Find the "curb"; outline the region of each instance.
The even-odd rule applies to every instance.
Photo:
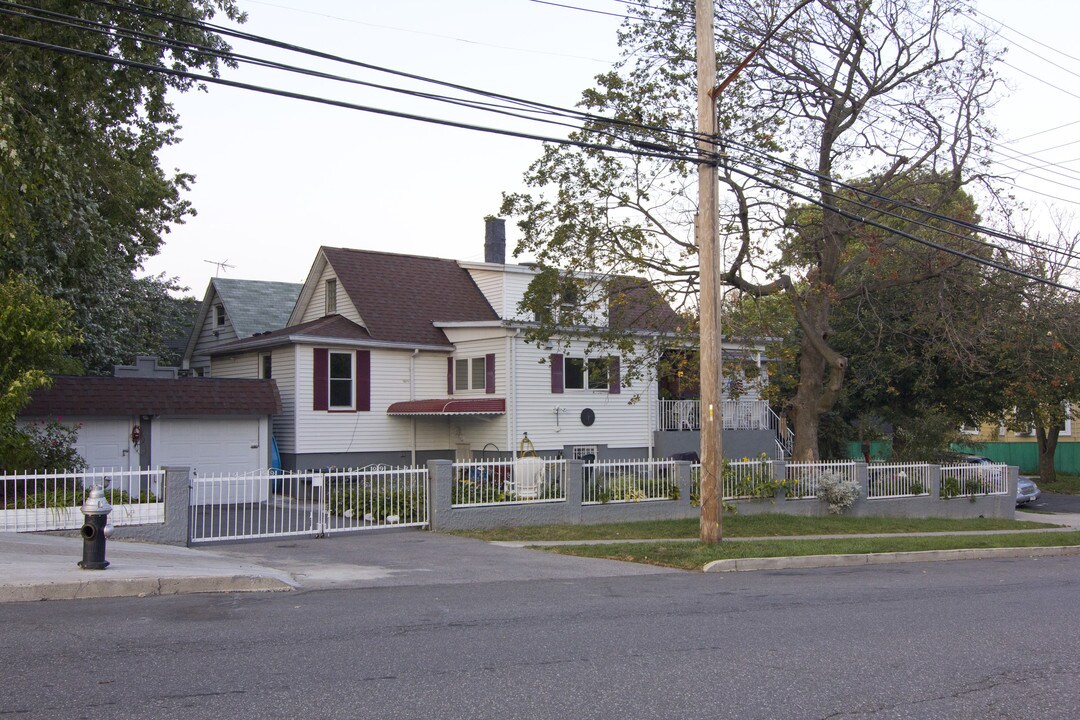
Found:
[[[709,562],[702,568],[703,572],[728,572],[835,567],[963,560],[1007,558],[1054,557],[1080,555],[1080,546],[1052,546],[1048,547],[963,549],[836,555],[821,555],[757,558],[726,559]]]
[[[0,603],[51,600],[69,600],[99,598],[142,597],[205,593],[277,592],[293,590],[293,586],[279,579],[260,576],[235,575],[229,576],[178,577],[168,578],[98,579],[82,582],[43,583],[0,587]]]

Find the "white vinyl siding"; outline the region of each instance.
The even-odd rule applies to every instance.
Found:
[[[489,303],[501,319],[532,319],[518,311],[518,307],[532,278],[535,277],[535,272],[527,270],[507,270],[500,267],[498,270],[489,270],[467,265],[466,268]]]
[[[215,292],[210,302],[210,308],[198,330],[198,338],[192,354],[190,369],[194,371],[202,370],[204,375],[209,376],[211,363],[205,354],[208,349],[237,340],[237,335],[230,319],[226,313],[224,325],[217,325],[217,318],[216,309],[221,303]]]
[[[617,394],[610,394],[606,386],[601,389],[568,391],[561,394],[551,393],[551,368],[549,360],[551,352],[519,339],[516,346],[517,370],[515,397],[517,408],[516,436],[518,441],[525,432],[538,450],[562,449],[566,445],[605,445],[612,449],[648,447],[651,443],[651,430],[655,428],[656,383],[639,381]],[[596,422],[588,428],[580,422],[581,411],[587,408],[594,410]],[[567,355],[584,357],[585,343],[573,342]],[[634,394],[640,394],[640,401],[630,404]]]
[[[399,423],[385,414],[391,403],[409,399],[410,352],[375,349],[371,351],[371,412],[343,413],[313,411],[313,346],[299,346],[297,354],[297,390],[295,400],[297,409],[295,454],[391,451],[411,447],[411,429],[407,423]],[[442,385],[445,394],[445,355],[439,357],[443,364]],[[331,348],[331,352],[355,352],[352,348]]]
[[[316,283],[312,287],[312,293],[301,315],[299,323],[303,323],[319,319],[325,316],[325,312],[327,308],[326,299],[327,280],[333,280],[337,279],[332,267],[327,265]],[[363,321],[355,307],[350,300],[340,282],[336,282],[337,296],[336,310],[338,314],[360,325],[364,325]]]
[[[273,417],[273,433],[278,443],[279,451],[283,453],[295,453],[296,443],[295,435],[297,411],[296,392],[296,355],[299,349],[295,346],[275,349],[272,354],[273,370],[282,403],[282,413]]]
[[[212,359],[211,373],[213,377],[222,378],[247,378],[256,379],[260,377],[260,353],[249,353],[248,354],[217,357]]]

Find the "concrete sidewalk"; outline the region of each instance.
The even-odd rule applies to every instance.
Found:
[[[487,543],[463,537],[414,531],[340,535],[325,539],[301,537],[190,548],[111,540],[105,553],[111,565],[106,570],[83,570],[76,565],[83,555],[80,537],[36,534],[0,533],[0,602],[119,597],[135,597],[195,593],[224,593],[370,587],[409,584],[449,584],[656,574],[682,571],[645,565],[522,551],[523,547],[550,543]],[[752,559],[714,563],[710,571],[861,565],[876,562],[907,562],[973,558],[976,552],[986,557],[1080,554],[1080,547],[1049,549],[1032,548],[977,551],[935,551],[920,553]],[[1017,512],[1017,520],[1059,523],[1062,527],[1038,532],[1080,531],[1080,514],[1040,514]],[[999,533],[1036,531],[993,531]]]
[[[82,557],[82,539],[77,537],[22,533],[0,533],[0,602],[161,595],[216,592],[273,591],[291,590],[294,584],[289,574],[271,568],[190,548],[121,541],[109,541],[106,557],[111,566],[103,570],[83,570],[76,564]]]

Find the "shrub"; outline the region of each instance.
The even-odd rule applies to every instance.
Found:
[[[47,471],[81,470],[86,468],[86,462],[76,450],[74,446],[78,436],[79,426],[64,425],[58,420],[40,421],[18,429],[11,428],[0,435],[0,469],[12,473],[19,473],[31,470]]]
[[[858,482],[851,479],[845,479],[832,472],[825,472],[818,481],[817,497],[828,505],[828,509],[831,514],[840,514],[852,506],[859,495],[860,489]]]

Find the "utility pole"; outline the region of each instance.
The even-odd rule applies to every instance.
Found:
[[[718,544],[722,538],[721,506],[722,502],[722,378],[721,337],[718,284],[719,277],[718,238],[718,180],[715,160],[707,160],[717,155],[716,145],[710,141],[717,136],[717,113],[714,93],[716,88],[716,58],[714,32],[714,0],[695,0],[698,113],[698,150],[701,157],[698,167],[699,203],[696,226],[696,238],[699,252],[700,384],[700,453],[701,459],[700,482],[700,542]]]

